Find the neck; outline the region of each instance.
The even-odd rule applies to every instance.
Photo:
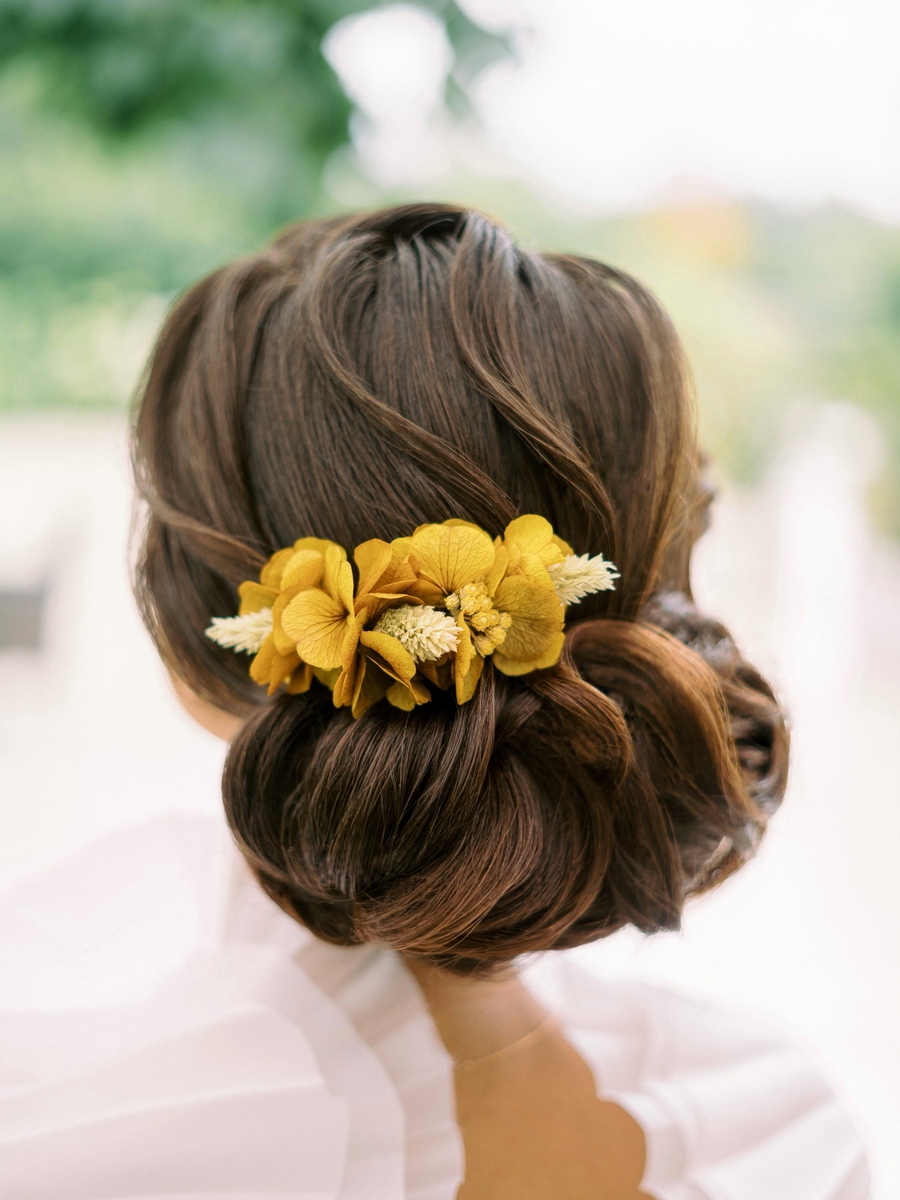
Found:
[[[419,985],[441,1038],[448,1052],[456,1062],[472,1062],[493,1055],[527,1037],[547,1021],[548,1013],[528,992],[512,968],[488,979],[464,977],[423,963],[419,960],[407,959],[405,963]]]

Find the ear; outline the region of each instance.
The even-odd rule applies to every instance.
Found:
[[[169,679],[175,696],[181,706],[190,717],[206,730],[229,743],[244,723],[244,718],[238,717],[215,707],[192,691],[178,676],[169,670]]]

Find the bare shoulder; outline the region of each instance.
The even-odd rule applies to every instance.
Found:
[[[636,1121],[617,1104],[598,1099],[592,1073],[573,1047],[556,1031],[517,1055],[456,1071],[457,1114],[466,1152],[466,1173],[458,1200],[638,1200],[645,1161],[644,1135]]]
[[[574,1047],[567,1041],[554,1017],[513,976],[492,980],[463,980],[413,967],[440,1035],[454,1060],[457,1118],[465,1149],[465,1176],[457,1200],[639,1200],[646,1153],[643,1131],[620,1105],[598,1098],[593,1073]]]

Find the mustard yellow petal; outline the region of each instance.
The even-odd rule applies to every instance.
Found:
[[[411,594],[397,593],[392,591],[383,593],[369,593],[365,598],[366,610],[367,614],[365,620],[367,624],[374,624],[387,607],[396,605],[398,601],[413,605],[417,605],[423,602],[419,596]],[[406,581],[411,586],[415,586],[415,581]],[[443,597],[439,597],[438,604],[443,603]],[[357,600],[357,604],[362,602]]]
[[[412,552],[412,536],[393,539],[390,543],[394,560],[399,561],[408,557]],[[421,530],[427,528],[427,526],[420,526]]]
[[[477,530],[483,532],[480,527],[473,523],[459,518],[452,518],[438,524],[445,527],[465,527]],[[434,527],[436,527],[428,522],[417,527],[414,531],[413,536],[424,530]]]
[[[273,606],[278,594],[277,590],[252,581],[248,581],[240,584],[238,590],[240,598],[239,615],[244,615],[264,610]]]
[[[274,638],[270,634],[264,641],[259,651],[250,664],[250,675],[259,685],[267,686],[269,695],[273,695],[280,685],[288,680],[301,662],[296,654],[280,655],[276,648]]]
[[[302,590],[299,586],[283,590],[278,596],[273,606],[273,633],[277,651],[281,654],[289,654],[296,649],[296,639],[284,630],[282,620],[286,608],[290,602]]]
[[[466,703],[473,695],[483,669],[484,660],[476,653],[472,658],[467,672],[463,675],[456,673],[456,696],[458,704]]]
[[[333,690],[333,699],[336,707],[352,705],[357,694],[365,667],[365,663],[359,652],[359,637],[363,627],[363,620],[351,617],[345,621],[345,631],[340,651],[341,669]]]
[[[357,588],[357,597],[360,598],[377,589],[379,582],[391,566],[393,554],[392,547],[381,539],[372,539],[357,546],[353,553],[353,557],[359,572],[359,582]]]
[[[423,579],[420,574],[420,566],[413,550],[413,541],[411,537],[394,539],[391,544],[393,556],[391,590],[396,591],[402,588],[403,592],[418,597],[424,604],[441,605],[445,594],[434,582]],[[420,526],[422,530],[430,528],[429,526]]]
[[[324,569],[324,556],[316,550],[308,549],[302,549],[295,552],[283,567],[280,584],[282,590],[295,586],[302,588],[317,586],[320,582]]]
[[[533,514],[529,514],[518,517],[508,524],[504,532],[504,541],[509,542],[514,542],[522,551],[537,554],[553,539],[554,535],[552,526],[545,518]]]
[[[561,561],[569,551],[563,552],[560,543],[549,522],[543,517],[533,514],[528,514],[516,519],[507,526],[504,535],[504,540],[507,545],[515,545],[522,555],[534,556],[545,566]]]
[[[380,700],[388,693],[392,680],[373,663],[362,660],[352,698],[352,714],[354,718],[358,718],[369,708]]]
[[[480,527],[473,523],[459,518],[452,518],[440,523],[446,527],[463,527],[476,530],[480,532],[484,532]]]
[[[325,566],[320,587],[343,606],[345,614],[354,612],[352,568],[346,558],[342,548],[332,544],[325,553]]]
[[[419,596],[403,590],[393,591],[393,585],[387,584],[391,590],[382,592],[370,592],[366,595],[357,598],[356,605],[357,616],[361,617],[366,624],[373,625],[387,607],[394,606],[399,602],[407,604],[416,605],[423,602]],[[404,587],[416,587],[416,580],[405,580],[397,582],[399,587],[401,582]],[[440,603],[444,602],[441,596]]]
[[[341,672],[341,668],[335,668],[327,671],[320,668],[312,667],[313,676],[324,686],[333,691]]]
[[[547,567],[542,556],[524,550],[520,555],[517,567],[517,571],[527,576],[535,582],[549,589],[553,587],[552,579],[547,571]],[[557,554],[556,546],[552,547],[553,554]]]
[[[363,619],[351,617],[345,622],[345,630],[341,647],[341,666],[345,671],[349,671],[356,657],[360,636],[362,632],[364,623]]]
[[[277,653],[273,637],[270,633],[263,641],[259,650],[250,663],[249,672],[252,679],[259,684],[266,686],[270,683],[272,665]]]
[[[485,583],[489,597],[493,595],[501,580],[507,572],[509,565],[509,549],[502,544],[495,544],[494,555],[494,563],[485,578]]]
[[[545,653],[563,628],[565,609],[554,592],[536,584],[525,575],[509,576],[501,582],[494,597],[495,607],[513,618],[502,647],[503,657],[523,661],[532,661]]]
[[[454,658],[453,669],[457,701],[464,704],[472,695],[482,672],[483,660],[475,649],[470,632],[461,616],[457,622],[460,629],[460,638]]]
[[[341,563],[336,575],[336,596],[341,602],[346,612],[351,614],[354,610],[354,584],[351,564],[345,560]]]
[[[543,548],[539,556],[545,566],[564,561],[565,553],[561,550],[555,538]]]
[[[313,677],[313,669],[307,664],[301,663],[295,668],[286,685],[286,691],[290,694],[302,694],[309,690]]]
[[[454,657],[454,676],[457,680],[468,672],[471,661],[477,655],[468,625],[465,622],[464,617],[460,614],[457,618],[456,624],[460,631],[459,639]]]
[[[445,691],[454,684],[453,671],[453,665],[450,655],[445,655],[443,659],[435,661],[426,661],[417,664],[419,673],[432,684]]]
[[[391,592],[396,593],[405,591],[409,585],[417,580],[417,571],[409,554],[399,554],[392,545],[392,556],[390,564],[373,589],[380,592]]]
[[[397,639],[387,634],[373,631],[365,631],[360,634],[359,642],[364,646],[373,651],[388,664],[398,679],[405,680],[412,679],[416,671],[416,662],[409,653]]]
[[[559,661],[565,642],[565,634],[561,632],[555,636],[549,647],[544,653],[533,660],[526,661],[508,658],[502,653],[502,649],[496,651],[492,657],[495,667],[508,676],[520,676],[539,669],[545,669],[554,665]]]
[[[554,533],[553,537],[553,541],[563,558],[574,554],[574,551],[572,547],[558,535]]]
[[[292,597],[281,615],[281,625],[285,634],[293,640],[300,657],[311,665],[328,670],[342,665],[342,650],[347,622],[347,615],[341,603],[319,587],[302,591]]]
[[[303,665],[295,652],[287,655],[276,654],[271,670],[268,694],[272,695],[282,683],[288,683],[297,669]]]
[[[414,710],[416,706],[416,699],[411,689],[405,685],[398,682],[393,682],[386,692],[386,696],[390,704],[394,707],[408,712]]]
[[[386,694],[388,701],[395,707],[405,711],[410,711],[419,705],[429,702],[431,698],[431,693],[425,684],[416,677],[406,683],[395,682],[391,685]]]
[[[357,671],[362,669],[362,664],[353,661],[349,670],[340,670],[336,672],[336,679],[332,689],[333,705],[338,708],[351,705],[353,701],[354,685],[357,675]]]
[[[474,526],[463,524],[459,525],[430,525],[417,531],[412,538],[412,552],[422,576],[442,590],[445,595],[454,592],[466,584],[482,579],[494,564],[494,546],[488,534]]]
[[[445,594],[439,586],[421,578],[414,581],[404,589],[408,595],[424,604],[430,605],[434,607],[443,607]]]
[[[294,551],[291,547],[277,551],[272,555],[260,573],[260,581],[264,586],[277,589],[280,587],[281,574],[285,565],[293,555]]]
[[[345,558],[346,555],[342,548],[332,541],[325,539],[314,537],[305,537],[297,540],[293,546],[293,552],[308,550],[318,552],[324,556],[329,547],[335,547],[340,550]]]

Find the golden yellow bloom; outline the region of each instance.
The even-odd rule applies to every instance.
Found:
[[[337,707],[350,705],[356,717],[385,695],[400,707],[412,707],[431,698],[424,686],[412,683],[416,672],[416,662],[397,638],[369,628],[391,604],[417,602],[405,589],[416,581],[406,557],[398,553],[388,544],[375,538],[357,547],[354,556],[360,579],[355,591],[351,565],[341,547],[331,546],[325,551],[323,571],[316,582],[304,581],[306,585],[290,596],[277,619],[283,636],[303,662],[324,672],[339,671],[332,692]]]
[[[420,579],[415,591],[426,603],[445,607],[460,627],[460,641],[454,657],[453,674],[459,704],[470,699],[480,677],[484,658],[492,655],[497,669],[514,676],[557,662],[563,646],[564,608],[557,596],[546,565],[563,560],[571,548],[555,536],[549,522],[540,517],[526,516],[511,522],[502,538],[493,543],[487,533],[461,520],[420,527],[411,538],[394,543],[408,552]],[[434,670],[426,670],[428,677],[434,679]]]
[[[559,562],[573,553],[572,548],[554,533],[551,525],[545,518],[531,514],[517,518],[506,527],[501,544],[508,554],[507,574],[521,573],[534,576],[543,583],[542,569]]]
[[[323,574],[326,553],[330,548],[344,554],[340,547],[326,539],[301,538],[291,547],[276,552],[261,569],[259,582],[248,581],[239,586],[241,616],[268,608],[273,610],[273,632],[265,638],[250,666],[251,677],[258,683],[267,687],[270,696],[284,683],[288,692],[299,693],[309,690],[313,676],[312,665],[298,655],[296,647],[284,633],[280,619],[287,604],[299,591],[318,582]]]
[[[483,665],[483,656],[477,652],[470,623],[459,605],[454,608],[448,601],[466,587],[484,581],[494,567],[495,547],[489,535],[471,524],[458,521],[449,521],[442,524],[420,526],[410,539],[400,539],[394,544],[400,552],[407,552],[418,576],[416,594],[426,603],[445,608],[455,617],[460,631],[460,638],[453,660],[453,676],[458,704],[470,699],[480,677]]]
[[[572,551],[571,547],[555,534],[549,522],[543,517],[531,514],[516,519],[507,526],[502,539],[498,539],[497,554],[498,562],[503,560],[503,574],[493,594],[494,606],[512,619],[505,639],[494,655],[494,665],[506,675],[522,675],[554,665],[559,659],[564,643],[565,606],[560,602],[547,567],[563,561]]]

